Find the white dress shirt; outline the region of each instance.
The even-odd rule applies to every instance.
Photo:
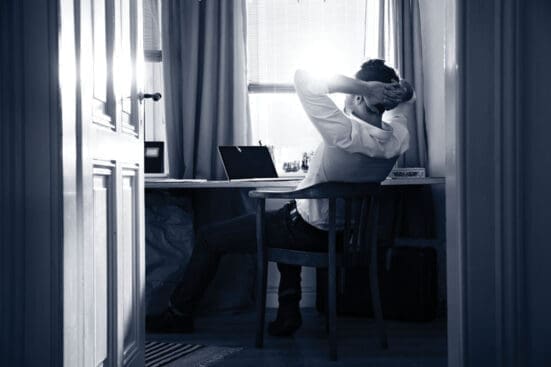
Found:
[[[378,128],[352,115],[347,114],[337,107],[328,95],[329,89],[326,81],[314,77],[303,71],[298,70],[295,75],[295,88],[305,111],[323,139],[310,162],[308,173],[297,188],[302,188],[329,181],[352,182],[380,182],[386,178],[398,156],[409,148],[409,135],[405,113],[406,105],[412,103],[416,97],[383,114],[382,128]],[[297,209],[303,219],[310,224],[322,230],[328,230],[328,200],[300,199],[297,203]],[[342,202],[337,208],[337,227],[342,228],[344,218]]]

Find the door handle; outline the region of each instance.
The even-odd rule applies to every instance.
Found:
[[[139,93],[138,96],[139,101],[141,102],[145,99],[151,99],[155,102],[159,101],[162,97],[163,96],[159,93],[158,92],[154,93]]]

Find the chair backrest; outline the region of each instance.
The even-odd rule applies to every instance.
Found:
[[[329,147],[326,145],[324,149],[323,169],[326,179],[333,182],[339,181],[354,182],[378,182],[384,180],[389,174],[397,161],[398,156],[391,158],[380,158],[370,157],[360,153],[350,153],[335,147]]]
[[[371,246],[376,246],[379,205],[380,183],[369,182],[357,183],[327,182],[310,187],[308,191],[303,193],[322,198],[340,200],[344,201],[344,228],[341,236],[339,236],[342,242],[343,256],[343,266],[350,267],[368,266],[370,250]],[[333,210],[338,210],[339,206],[335,203]]]
[[[341,237],[343,242],[343,260],[345,266],[367,266],[369,258],[369,244],[376,240],[380,186],[378,182],[357,183],[337,182],[326,182],[296,190],[292,190],[277,188],[264,188],[249,192],[249,197],[261,199],[317,199],[344,200],[344,231]],[[333,210],[337,210],[335,204]]]
[[[379,195],[376,193],[362,196],[361,198],[351,199],[345,199],[345,219],[344,230],[341,237],[343,245],[343,265],[349,267],[368,266],[370,246],[376,246],[377,227],[379,204]]]

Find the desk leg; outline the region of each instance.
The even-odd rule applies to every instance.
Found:
[[[266,292],[267,272],[267,260],[266,247],[264,242],[265,226],[265,200],[257,200],[256,216],[257,256],[257,272],[256,276],[257,286],[257,293],[256,297],[257,301],[257,329],[255,346],[258,348],[262,348],[263,342],[265,319]]]

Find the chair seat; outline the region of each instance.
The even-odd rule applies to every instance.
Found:
[[[317,252],[293,250],[269,247],[267,250],[267,259],[270,261],[292,265],[297,265],[311,267],[324,268],[328,267],[328,252]],[[342,254],[337,252],[336,259],[337,266],[338,265],[342,264]]]

